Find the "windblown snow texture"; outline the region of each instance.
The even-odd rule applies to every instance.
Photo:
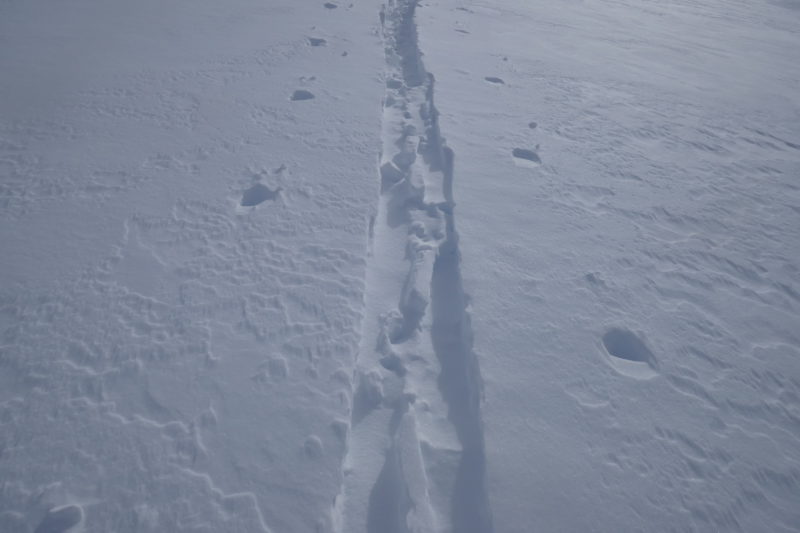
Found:
[[[138,0],[134,2],[31,0],[0,5],[0,533],[529,533],[533,531],[800,531],[800,185],[800,11],[797,0],[552,0],[347,0]]]
[[[328,9],[319,3],[249,0],[110,3],[99,0],[39,1],[0,5],[0,329],[0,533],[130,533],[331,531],[331,502],[340,489],[350,407],[351,376],[362,322],[366,220],[373,204],[382,86],[376,76],[384,62],[375,29],[379,5],[360,3]]]
[[[800,530],[800,335],[800,209],[800,12],[797,1],[560,1],[556,2],[439,0],[416,11],[426,67],[436,73],[440,125],[459,158],[454,191],[458,204],[462,276],[469,292],[474,343],[486,386],[482,410],[490,502],[496,531],[796,531]]]

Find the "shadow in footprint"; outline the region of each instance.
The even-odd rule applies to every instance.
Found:
[[[512,150],[512,156],[514,157],[515,163],[520,166],[533,167],[537,166],[541,164],[541,159],[535,151],[528,149],[516,148]]]
[[[280,186],[274,190],[269,189],[268,187],[262,184],[258,183],[246,190],[243,194],[240,205],[244,207],[250,207],[258,205],[268,200],[273,200],[277,197],[281,190]]]
[[[309,42],[312,47],[316,47],[325,46],[327,42],[324,38],[319,38],[309,37],[308,40]]]
[[[295,90],[290,98],[293,101],[298,101],[309,100],[315,98],[314,94],[309,91],[300,89],[302,90]]]
[[[325,8],[330,9],[335,9],[339,6],[336,4],[331,2],[327,2],[323,4]]]
[[[69,505],[63,507],[52,509],[46,514],[36,529],[34,533],[63,533],[80,523],[83,518],[83,513],[81,507],[74,505]]]
[[[494,77],[490,76],[489,77],[485,77],[485,80],[491,83],[498,84],[504,84],[504,80],[498,77]]]
[[[654,361],[654,356],[641,339],[633,333],[627,330],[618,328],[612,328],[603,335],[602,342],[608,353],[612,356],[626,360],[636,362],[642,362],[650,364]]]
[[[610,328],[603,334],[602,341],[603,346],[609,356],[608,361],[619,373],[637,379],[651,379],[657,375],[657,362],[655,356],[640,338],[629,330],[621,328]]]

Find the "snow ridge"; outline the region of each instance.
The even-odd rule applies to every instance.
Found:
[[[383,112],[380,169],[381,190],[377,216],[371,221],[363,332],[356,369],[349,448],[345,462],[342,494],[334,504],[334,523],[340,532],[397,533],[448,532],[491,533],[492,524],[486,489],[486,471],[483,432],[480,415],[481,383],[478,361],[472,349],[472,335],[460,270],[460,259],[452,193],[454,155],[441,136],[434,101],[434,77],[423,68],[414,16],[416,0],[390,0],[381,12],[387,69]]]

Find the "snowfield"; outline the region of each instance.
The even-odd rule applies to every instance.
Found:
[[[30,0],[0,6],[0,533],[126,533],[141,532],[486,533],[650,531],[800,532],[800,38],[800,3],[796,0],[554,0],[266,0],[127,2]]]
[[[496,531],[798,531],[800,520],[800,119],[800,4],[753,2],[523,2],[443,2],[417,13],[427,67],[436,74],[441,129],[456,154],[454,179],[465,286],[469,294],[476,352],[485,382],[484,421],[491,507]],[[514,157],[517,149],[533,151],[537,158]]]

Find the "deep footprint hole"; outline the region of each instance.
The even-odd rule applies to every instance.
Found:
[[[641,339],[629,330],[620,328],[611,328],[603,336],[602,341],[606,350],[611,356],[630,361],[637,362],[643,362],[653,366],[655,359],[653,354],[647,347]]]
[[[274,200],[280,192],[280,188],[273,190],[260,183],[257,183],[245,191],[244,192],[241,200],[240,205],[244,207],[250,207],[258,205],[268,200]]]
[[[514,148],[512,152],[513,157],[524,160],[539,164],[541,163],[541,159],[535,151],[528,149],[518,148]]]
[[[315,98],[314,94],[306,90],[301,89],[294,91],[290,98],[293,101],[298,101],[309,100]]]
[[[324,38],[319,38],[309,37],[308,40],[310,44],[313,47],[317,47],[324,46],[328,43],[327,42]]]
[[[504,80],[498,77],[494,77],[490,76],[489,77],[485,77],[485,80],[491,83],[498,84],[504,84]]]
[[[75,505],[69,505],[61,508],[48,511],[41,522],[36,529],[34,533],[63,533],[80,523],[83,518],[83,513],[81,508]]]

